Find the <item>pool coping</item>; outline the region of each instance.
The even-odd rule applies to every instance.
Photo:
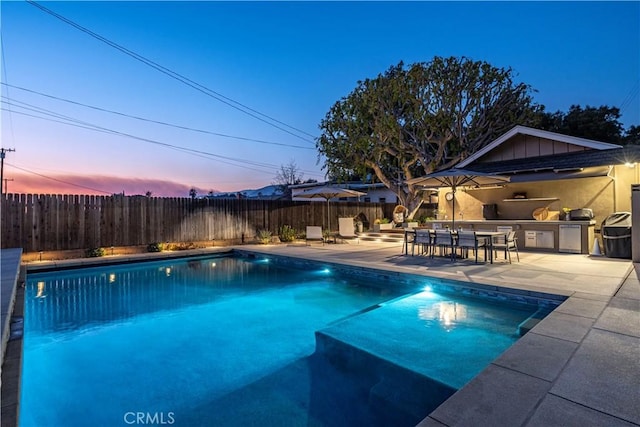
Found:
[[[605,389],[607,395],[621,401],[606,405],[594,400],[593,394],[571,388],[571,378],[579,385],[584,382],[585,368],[583,360],[594,352],[605,360],[599,364],[607,372],[613,362],[607,359],[608,352],[619,358],[620,352],[640,342],[640,332],[626,329],[614,318],[621,315],[620,310],[633,320],[640,319],[639,266],[631,263],[612,295],[598,295],[566,290],[560,292],[568,297],[552,314],[511,347],[469,383],[441,405],[418,425],[422,426],[485,425],[490,426],[502,424],[509,419],[509,425],[539,426],[561,421],[562,414],[569,414],[586,422],[595,419],[609,425],[640,425],[640,410],[628,403],[629,399],[640,409],[640,398],[634,389],[628,389],[628,383],[637,384],[638,375],[634,369],[635,359],[625,371],[629,378],[623,377],[623,384],[607,382]],[[243,250],[250,252],[265,253],[265,248],[228,247],[221,250],[205,249],[192,252],[149,254],[124,257],[107,261],[113,263],[131,262],[149,259],[158,259],[206,255]],[[108,257],[97,259],[60,261],[53,263],[57,268],[103,264]],[[617,340],[614,346],[597,347],[594,351],[594,343],[603,337]],[[53,264],[39,263],[28,267],[30,271],[45,271]],[[16,425],[17,417],[5,424],[5,397],[3,393],[3,415],[2,426]],[[544,360],[536,360],[527,349],[538,351]],[[444,276],[434,271],[422,273],[430,277]],[[358,266],[357,262],[347,260],[338,264]],[[291,255],[298,258],[309,259],[309,253]],[[551,359],[543,352],[552,349]],[[481,283],[485,280],[476,280],[472,283]],[[587,372],[595,377],[599,373]],[[545,370],[551,364],[553,369]]]
[[[23,314],[23,302],[24,288],[21,284],[24,279],[24,270],[20,262],[22,254],[22,249],[5,249],[1,250],[0,263],[1,289],[0,299],[2,303],[2,349],[0,354],[1,364],[0,370],[1,376],[1,408],[0,421],[2,426],[17,426],[18,402],[20,386],[22,344],[21,333],[21,321]],[[15,334],[19,334],[18,338],[14,339]]]
[[[0,264],[2,295],[0,300],[1,308],[1,329],[2,333],[1,342],[1,353],[3,359],[10,333],[11,316],[14,310],[17,288],[16,284],[18,283],[20,271],[20,261],[22,254],[22,249],[9,249],[3,251],[3,255],[0,260]]]
[[[213,247],[211,248],[197,249],[181,251],[168,251],[136,254],[108,256],[62,260],[44,261],[38,261],[26,264],[27,272],[34,273],[52,271],[60,269],[72,269],[90,267],[94,266],[128,264],[154,259],[161,260],[168,259],[189,258],[209,255],[219,253],[229,253],[235,250],[231,247]]]

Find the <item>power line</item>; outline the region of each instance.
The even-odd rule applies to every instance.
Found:
[[[44,108],[20,101],[7,101],[3,99],[0,103],[52,117],[61,120],[56,120],[2,107],[1,109],[15,114],[19,114],[39,119],[99,132],[117,135],[159,145],[201,157],[209,158],[211,160],[216,160],[222,163],[263,173],[272,173],[274,168],[278,168],[278,166],[273,164],[257,162],[245,159],[236,158],[215,154],[208,152],[175,145],[115,130],[70,117]],[[269,168],[269,171],[259,170],[254,168],[250,168],[245,164],[250,164],[257,167]],[[318,175],[316,171],[301,170],[303,172]],[[216,159],[212,159],[208,157],[216,157]],[[219,159],[225,159],[230,161],[224,161]],[[0,98],[7,98],[2,95]],[[242,164],[231,163],[236,162]]]
[[[199,129],[141,117],[112,110],[86,104],[80,102],[62,98],[52,95],[21,87],[0,82],[2,85],[56,100],[108,113],[138,120],[162,125],[190,131],[228,138],[273,145],[283,146],[302,149],[313,150],[314,148],[310,147],[276,142],[224,134],[206,130]]]
[[[2,180],[4,183],[4,193],[2,194],[8,194],[8,182],[13,182],[14,180],[15,179],[11,179],[3,178]]]
[[[12,149],[0,148],[0,196],[4,194],[2,190],[3,175],[4,169],[4,160],[7,152],[15,152],[15,149]]]
[[[159,64],[120,45],[92,31],[57,13],[43,6],[32,0],[25,0],[30,4],[38,8],[56,18],[127,55],[186,85],[231,107],[267,124],[307,142],[314,144],[314,142],[304,137],[290,131],[274,123],[277,123],[304,135],[314,138],[314,135],[294,127],[249,107],[241,103],[223,95],[182,75]]]
[[[0,27],[0,50],[2,65],[1,72],[2,70],[2,76],[1,75],[0,80],[8,81],[7,73],[6,68],[5,53],[2,33]],[[9,126],[11,134],[11,138],[13,142],[15,142],[15,138],[13,124],[11,115],[8,116],[9,122]],[[9,95],[9,90],[7,87],[7,95]],[[3,80],[1,77],[5,78]]]
[[[171,149],[184,152],[199,157],[207,158],[222,163],[263,173],[267,173],[267,171],[257,169],[249,167],[243,164],[232,163],[232,161],[253,164],[256,166],[274,168],[276,165],[261,164],[243,159],[229,158],[211,153],[191,149],[157,141],[150,139],[133,135],[72,119],[53,113],[47,113],[35,110],[36,112],[60,118],[62,120],[57,120],[38,116],[19,111],[2,108],[3,110],[22,115],[76,127],[89,130],[126,137],[162,146]],[[29,108],[18,106],[18,107],[30,110]],[[4,101],[1,102],[11,105],[13,105]],[[220,160],[226,159],[231,161]]]
[[[257,162],[245,159],[236,158],[193,149],[162,142],[147,138],[107,128],[76,119],[35,106],[22,102],[18,101],[21,105],[17,105],[8,101],[2,100],[2,103],[34,112],[57,118],[58,120],[48,118],[9,109],[3,107],[2,110],[31,117],[86,129],[130,138],[184,152],[193,155],[233,166],[255,171],[262,173],[271,173],[279,167],[273,164]],[[256,169],[257,168],[269,168],[268,172],[262,169]],[[317,172],[309,171],[303,171],[315,174]],[[255,166],[250,168],[247,164]]]
[[[640,91],[640,83],[636,82],[624,99],[620,105],[619,109],[621,114],[629,107]]]
[[[47,176],[33,171],[16,166],[17,165],[7,164],[7,165],[22,171],[32,174],[54,181],[68,185],[72,186],[86,189],[107,194],[115,194],[115,192],[110,192],[99,189],[94,188],[78,184],[76,184],[66,181]]]

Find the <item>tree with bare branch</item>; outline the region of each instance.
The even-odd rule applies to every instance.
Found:
[[[285,198],[290,198],[291,192],[289,185],[302,184],[303,174],[300,169],[295,160],[290,160],[289,164],[282,164],[279,170],[277,172],[273,184],[277,186]]]
[[[316,145],[329,175],[338,178],[356,174],[362,177],[373,174],[398,196],[401,204],[407,207],[411,219],[422,203],[421,188],[407,184],[406,180],[454,165],[483,147],[491,141],[517,124],[527,124],[538,107],[532,102],[530,85],[514,82],[514,72],[510,69],[497,68],[485,62],[453,57],[447,58],[435,57],[432,61],[405,66],[402,62],[374,78],[361,81],[351,93],[334,104],[320,124],[321,133]]]

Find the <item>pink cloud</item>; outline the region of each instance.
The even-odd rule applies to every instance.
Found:
[[[70,194],[105,195],[123,192],[127,195],[143,195],[150,191],[153,196],[164,197],[188,197],[190,189],[195,187],[189,185],[166,180],[137,178],[127,178],[114,176],[84,175],[51,175],[47,178],[41,176],[21,173],[12,173],[8,176],[5,172],[5,178],[14,180],[7,182],[7,193],[53,194]],[[198,195],[205,195],[211,191],[218,192],[214,189],[195,188]]]

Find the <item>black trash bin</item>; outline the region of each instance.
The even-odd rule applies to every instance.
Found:
[[[631,229],[632,221],[630,212],[617,212],[608,216],[601,224],[601,234],[603,239],[604,253],[607,257],[632,259],[631,248]]]

